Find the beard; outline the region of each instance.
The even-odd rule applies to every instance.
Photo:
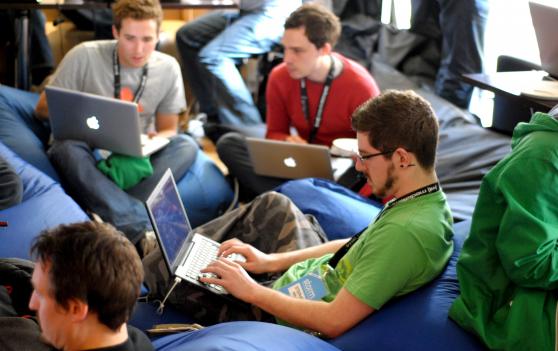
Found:
[[[395,168],[393,164],[394,163],[392,163],[387,170],[386,179],[383,186],[381,187],[377,187],[373,186],[373,191],[375,195],[379,198],[384,198],[390,195],[391,195],[391,191],[396,180],[397,180],[394,174]]]

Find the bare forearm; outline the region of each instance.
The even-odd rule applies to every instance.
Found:
[[[272,289],[261,286],[255,290],[253,300],[249,302],[267,312],[295,326],[306,329],[319,332],[328,337],[334,337],[343,333],[347,328],[337,324],[336,320],[333,316],[331,303],[320,301],[309,300],[294,298]]]
[[[275,272],[284,271],[294,264],[310,258],[317,258],[329,253],[334,253],[346,243],[350,239],[341,239],[332,241],[316,246],[288,252],[272,254],[273,260],[273,266],[271,271]]]
[[[179,118],[178,114],[157,114],[155,126],[157,131],[157,135],[163,137],[171,137],[177,134]]]

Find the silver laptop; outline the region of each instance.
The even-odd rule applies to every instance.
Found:
[[[171,171],[168,168],[146,201],[146,207],[165,262],[170,273],[186,281],[205,288],[217,294],[229,294],[224,288],[218,285],[200,283],[200,271],[217,258],[217,254],[220,244],[202,235],[193,232],[180,197]],[[230,255],[229,259],[240,261],[245,261],[243,255]]]
[[[255,173],[259,175],[290,179],[313,177],[328,179],[333,180],[333,170],[329,152],[329,148],[320,145],[306,144],[300,144],[266,139],[254,138],[246,138],[248,150]]]
[[[541,4],[536,2],[530,1],[529,4],[532,20],[539,48],[541,63],[542,68],[551,75],[556,78],[558,78],[558,8],[551,6]]]
[[[48,105],[50,123],[53,137],[58,140],[70,139],[83,141],[93,148],[103,149],[118,153],[136,157],[147,156],[159,150],[170,141],[166,138],[159,137],[149,138],[141,133],[140,120],[136,104],[112,98],[55,87],[46,87],[45,91]]]

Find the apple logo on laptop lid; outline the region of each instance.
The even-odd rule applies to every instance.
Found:
[[[295,168],[297,165],[296,160],[292,157],[288,157],[283,160],[284,165],[290,168]]]
[[[101,127],[100,126],[99,122],[96,116],[92,116],[88,118],[87,117],[86,122],[87,126],[91,129],[97,130]]]

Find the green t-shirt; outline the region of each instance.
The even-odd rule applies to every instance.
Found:
[[[295,264],[274,283],[273,288],[278,289],[302,277],[312,271],[319,270],[329,291],[323,300],[328,302],[333,300],[341,288],[345,287],[349,292],[363,302],[375,309],[379,309],[393,297],[406,294],[429,282],[441,272],[453,252],[452,231],[452,217],[444,194],[440,191],[399,203],[385,211],[377,221],[371,224],[340,261],[335,269],[328,268],[327,263],[333,254],[328,254],[316,259],[311,259]]]

